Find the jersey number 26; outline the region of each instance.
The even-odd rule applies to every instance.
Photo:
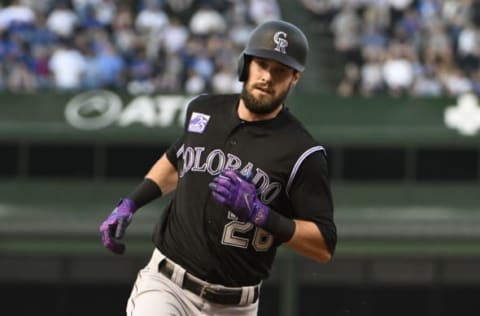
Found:
[[[228,212],[228,217],[231,221],[227,223],[224,227],[223,235],[222,240],[222,244],[235,247],[243,248],[247,248],[250,242],[255,250],[259,252],[265,252],[269,250],[273,243],[273,236],[262,228],[256,226],[252,223],[248,222],[244,222],[238,221],[238,219],[232,212]],[[246,234],[253,229],[255,229],[251,242],[249,238],[239,236],[238,233]]]

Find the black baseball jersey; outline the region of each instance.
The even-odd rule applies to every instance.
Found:
[[[325,149],[317,143],[288,110],[284,109],[274,119],[247,123],[238,117],[237,111],[240,95],[201,95],[190,102],[187,109],[184,131],[179,140],[168,149],[167,156],[178,172],[179,178],[176,190],[166,210],[168,216],[164,222],[158,225],[154,233],[154,243],[160,251],[191,273],[209,282],[222,284],[226,286],[243,286],[257,284],[268,276],[279,243],[267,231],[248,222],[241,222],[223,206],[214,200],[207,184],[225,168],[236,170],[245,175],[251,174],[259,196],[263,202],[286,217],[314,221],[321,230],[332,252],[336,241],[336,232],[333,220],[333,204],[327,176]]]

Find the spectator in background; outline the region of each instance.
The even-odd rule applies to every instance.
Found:
[[[207,90],[207,84],[205,79],[199,74],[195,68],[190,68],[188,71],[187,77],[185,83],[184,89],[187,95],[194,95],[202,92],[206,90]]]
[[[153,81],[155,70],[152,62],[148,59],[146,49],[146,45],[139,45],[136,49],[136,51],[132,58],[129,61],[127,65],[127,90],[132,94],[151,94],[155,90],[154,79]]]
[[[226,11],[224,16],[230,23],[231,28],[235,28],[240,27],[241,29],[243,25],[248,24],[248,21],[251,21],[248,10],[248,1],[231,1],[229,6]],[[250,26],[254,26],[251,23]]]
[[[440,77],[447,93],[447,95],[452,96],[458,96],[465,93],[473,91],[473,86],[471,82],[464,72],[455,65],[450,64],[446,67],[445,67],[440,75]]]
[[[335,0],[300,0],[302,6],[310,13],[311,17],[311,29],[315,31],[316,30],[320,30],[322,31],[327,29],[331,23],[331,21],[335,14],[335,8],[334,4]]]
[[[442,60],[450,62],[454,56],[453,51],[453,44],[452,40],[447,32],[446,27],[441,20],[435,20],[430,23],[426,25],[426,35],[423,41],[423,49],[425,52],[426,63],[433,63],[437,60]]]
[[[88,6],[82,18],[79,19],[79,27],[83,29],[98,29],[103,28],[103,26],[99,20],[98,21],[97,15],[95,10],[93,6]]]
[[[39,12],[44,13],[51,9],[52,4],[52,0],[21,0],[21,4],[30,8],[35,12]]]
[[[49,89],[52,85],[51,74],[49,68],[50,47],[43,45],[34,45],[32,49],[33,63],[33,74],[35,75],[37,83],[37,88],[40,90],[45,90]]]
[[[157,2],[156,0],[144,0],[144,8],[140,11],[135,20],[135,25],[136,29],[142,34],[147,35],[154,34],[158,36],[159,34],[163,33],[163,29],[168,25],[169,21],[167,14],[163,11],[161,6]]]
[[[334,44],[337,51],[341,54],[344,61],[354,63],[358,66],[361,62],[360,43],[361,25],[361,21],[353,6],[348,3],[332,20],[331,28],[334,38]]]
[[[418,97],[438,97],[442,96],[443,92],[443,86],[436,74],[435,70],[427,67],[423,68],[415,78],[411,92],[412,95]]]
[[[368,55],[380,51],[384,51],[388,43],[388,39],[386,35],[379,29],[373,24],[365,24],[360,40],[361,45],[361,49],[362,59],[365,59],[365,55]]]
[[[229,28],[228,36],[230,40],[230,43],[240,48],[237,50],[241,50],[240,47],[243,47],[247,42],[248,38],[250,34],[253,30],[253,26],[246,21],[246,18],[240,16],[240,17],[237,16],[233,27]]]
[[[420,45],[421,39],[421,34],[423,26],[423,20],[420,14],[414,8],[410,7],[405,9],[402,16],[399,19],[395,27],[395,32],[394,37],[397,39],[408,42],[412,47],[416,48]]]
[[[11,33],[5,32],[2,41],[0,48],[0,52],[2,61],[5,67],[8,67],[10,62],[14,62],[14,61],[22,59],[28,62],[29,57],[28,53],[29,45],[25,38],[19,34],[15,33]]]
[[[123,75],[124,77],[125,64],[123,58],[118,53],[116,48],[111,43],[103,30],[99,30],[98,32],[99,41],[91,50],[91,55],[88,63],[86,75],[86,83],[89,88],[95,88],[106,87],[114,89],[120,88],[124,84]]]
[[[185,48],[186,43],[189,37],[189,32],[187,27],[181,23],[180,19],[176,17],[172,17],[169,22],[166,26],[164,31],[164,35],[162,41],[162,45],[165,49],[167,53],[173,53],[173,54],[182,52]]]
[[[458,36],[457,53],[459,66],[468,74],[474,71],[479,68],[480,62],[480,32],[479,27],[470,22],[460,31]]]
[[[181,17],[190,15],[189,12],[192,8],[195,1],[196,0],[165,0],[166,4],[173,16]]]
[[[223,66],[236,61],[251,31],[256,26],[253,20],[281,14],[276,0],[249,1],[163,0],[120,1],[108,0],[15,0],[10,6],[0,9],[0,69],[4,72],[3,81],[6,88],[8,79],[14,73],[13,78],[25,78],[23,68],[17,63],[18,57],[36,79],[37,89],[77,90],[86,88],[117,87],[124,84],[136,93],[170,92],[182,94],[189,72],[201,76],[206,90],[215,89],[234,92],[238,85],[229,83],[228,78],[236,77],[236,69]],[[18,89],[26,89],[27,85],[17,84]],[[253,12],[264,12],[254,19]],[[15,79],[14,82],[19,83],[23,80]],[[219,84],[220,80],[225,80],[225,84]],[[72,66],[65,67],[71,60]]]
[[[101,71],[97,68],[96,55],[93,49],[89,49],[85,54],[86,64],[86,68],[84,78],[84,84],[83,84],[86,89],[96,89],[102,87]]]
[[[91,7],[95,7],[99,5],[100,0],[71,0],[72,7],[80,19],[84,19],[88,13]]]
[[[15,92],[27,92],[29,93],[37,91],[37,83],[35,75],[29,68],[25,61],[20,60],[16,60],[11,67],[12,68],[9,73],[9,77],[7,79],[7,86],[10,91]]]
[[[100,0],[100,2],[94,6],[93,7],[97,21],[104,27],[111,27],[117,12],[117,8],[116,4],[114,0]]]
[[[47,28],[61,38],[67,39],[72,37],[75,29],[79,24],[80,21],[78,16],[74,10],[69,6],[67,1],[63,0],[61,1],[55,2],[53,10],[50,13],[47,18],[46,24]]]
[[[0,30],[12,29],[21,28],[25,26],[30,26],[34,25],[35,21],[35,14],[33,10],[28,6],[23,4],[21,0],[13,0],[11,4],[0,10]]]
[[[143,7],[137,16],[135,22],[135,28],[142,42],[138,44],[145,47],[142,54],[146,61],[153,64],[155,59],[159,57],[162,42],[165,34],[165,30],[169,23],[169,16],[164,12],[162,4],[155,0],[145,0]],[[146,84],[146,80],[142,79],[144,85]]]
[[[163,71],[159,71],[155,79],[156,90],[160,91],[169,92],[177,92],[182,90],[183,80],[184,64],[181,57],[177,53],[171,52],[167,50],[162,58],[164,60]]]
[[[358,90],[358,86],[360,82],[360,75],[358,65],[354,63],[346,63],[344,71],[344,76],[337,88],[337,92],[339,95],[344,97],[351,96]]]
[[[443,4],[441,10],[441,17],[446,24],[453,26],[454,29],[458,29],[464,26],[467,21],[474,22],[472,15],[472,11],[474,10],[473,5],[474,0],[443,0]]]
[[[416,0],[416,2],[415,11],[418,12],[422,20],[427,21],[427,22],[434,19],[438,19],[441,15],[442,8],[442,4],[443,0]],[[408,8],[405,10],[409,10]]]
[[[390,13],[391,17],[390,24],[391,27],[395,27],[397,25],[398,19],[402,16],[404,11],[410,6],[413,1],[414,0],[387,0],[389,1],[390,9]]]
[[[134,27],[134,17],[131,10],[128,6],[123,5],[118,8],[118,12],[116,16],[113,21],[112,30],[112,41],[124,58],[129,58],[134,52],[134,48],[136,44],[137,38]]]
[[[202,77],[206,82],[210,81],[214,71],[214,65],[209,51],[202,49],[196,53],[190,65],[189,69],[193,70],[193,73]]]
[[[49,61],[49,68],[53,75],[54,84],[56,89],[63,91],[79,90],[79,89],[83,88],[83,81],[87,68],[87,62],[85,57],[82,52],[77,49],[70,40],[63,40],[55,47]]]
[[[385,33],[390,30],[390,25],[392,24],[391,11],[389,4],[389,0],[364,0],[363,15],[363,19],[364,23],[368,25],[372,25],[378,30]]]
[[[270,20],[276,20],[281,19],[281,14],[279,6],[276,0],[249,0],[249,16],[257,25]]]
[[[480,40],[479,32],[480,18],[477,1],[469,0],[361,0],[335,13],[332,24],[332,34],[337,52],[343,56],[343,65],[354,63],[360,66],[360,83],[359,90],[353,92],[365,95],[374,95],[378,94],[428,96],[455,95],[476,89],[479,77],[477,71],[480,66]],[[361,53],[360,58],[355,53],[351,53],[356,43],[355,33],[360,40]],[[373,56],[389,47],[385,58],[379,59]],[[348,31],[352,24],[361,26],[357,33]],[[385,77],[381,80],[377,79],[379,66]],[[401,50],[395,49],[396,53],[392,54],[392,46],[401,46]],[[343,77],[340,86],[352,80]],[[386,84],[382,90],[382,81]],[[386,4],[389,10],[384,10]]]
[[[47,26],[47,18],[45,14],[37,10],[36,15],[35,23],[28,34],[28,40],[33,47],[38,46],[44,46],[49,48],[53,46],[59,39],[56,33],[52,32]]]
[[[413,62],[414,56],[412,52],[408,46],[404,44],[396,42],[394,42],[389,45],[383,65],[382,73],[390,95],[395,96],[405,95],[408,94],[413,83],[414,77],[414,66]]]
[[[239,93],[241,92],[242,85],[238,78],[237,74],[235,70],[231,68],[226,64],[222,63],[218,65],[218,69],[213,76],[211,81],[212,83],[212,91],[215,93],[230,93],[234,92]]]
[[[233,69],[235,68],[230,65],[237,65],[238,59],[238,46],[234,43],[225,39],[225,36],[218,36],[210,39],[209,43],[207,44],[211,55],[214,59],[213,58],[214,65],[217,69],[214,71],[219,71],[223,73],[226,71],[231,71],[233,76],[237,76],[237,69]]]
[[[24,71],[18,61],[36,77],[37,89],[57,88],[46,62],[56,51],[58,40],[71,41],[79,53],[94,59],[95,63],[101,58],[103,65],[122,60],[124,67],[140,60],[138,47],[144,47],[145,60],[154,71],[149,77],[146,91],[159,92],[164,91],[181,93],[191,67],[202,73],[206,89],[226,89],[230,84],[218,85],[220,79],[235,76],[235,70],[224,66],[237,58],[250,32],[259,21],[280,17],[281,13],[277,0],[224,1],[220,0],[142,0],[138,1],[90,0],[14,0],[0,9],[0,68],[4,74],[4,88],[14,70],[14,78],[23,78]],[[378,69],[387,61],[377,56],[392,42],[400,42],[408,46],[413,53],[409,59],[418,77],[410,87],[410,94],[437,95],[439,82],[443,94],[451,94],[478,86],[478,69],[480,65],[478,0],[301,0],[303,7],[318,18],[329,21],[337,52],[343,57],[343,66],[353,63],[357,66],[358,82],[353,85],[356,93],[367,95],[387,94],[391,88],[378,78]],[[95,37],[99,29],[105,32],[113,54],[109,57],[89,45],[97,45]],[[116,73],[126,82],[135,81],[129,69]],[[106,80],[100,76],[94,86],[110,87],[113,79]],[[93,78],[91,73],[82,77],[79,86],[85,87],[87,78]],[[350,87],[352,78],[348,77],[342,84]],[[193,53],[189,41],[197,41]],[[432,73],[423,69],[436,69]],[[350,77],[353,71],[345,71]]]
[[[190,31],[195,35],[200,36],[206,36],[213,33],[220,34],[225,33],[227,28],[227,24],[223,16],[217,11],[213,9],[209,4],[203,3],[196,12],[194,12],[190,20],[189,27]]]
[[[365,51],[364,56],[365,61],[362,65],[360,71],[360,93],[365,96],[372,96],[385,94],[386,89],[383,74],[383,64],[385,53],[386,53],[384,49],[380,47],[376,49],[370,49]]]

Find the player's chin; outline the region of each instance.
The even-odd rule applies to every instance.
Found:
[[[275,106],[271,104],[256,104],[253,106],[248,107],[248,109],[252,112],[256,114],[263,115],[271,113],[275,108]]]
[[[256,103],[259,107],[268,107],[274,100],[275,99],[274,96],[267,92],[261,91],[255,91],[259,93],[257,93],[254,95]]]

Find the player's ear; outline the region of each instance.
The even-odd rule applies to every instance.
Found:
[[[292,84],[292,85],[296,85],[299,80],[300,80],[301,76],[301,72],[297,71],[295,71],[293,75]]]

